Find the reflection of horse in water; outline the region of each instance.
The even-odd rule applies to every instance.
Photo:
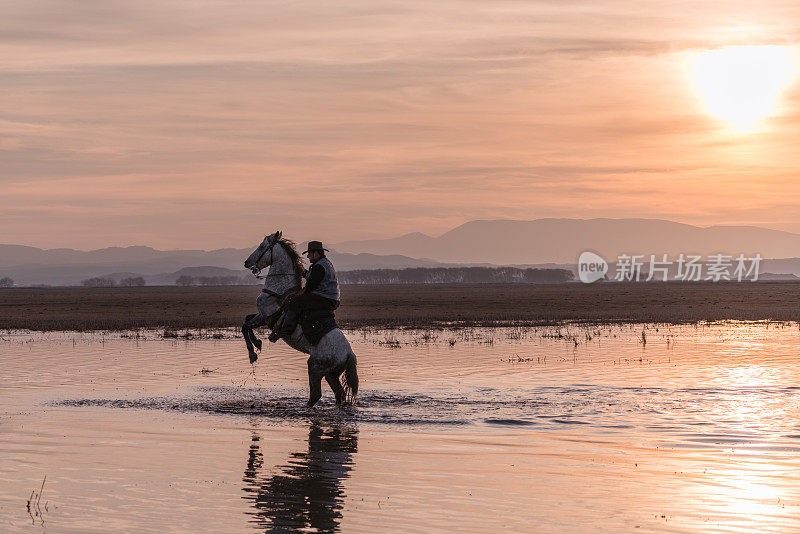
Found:
[[[342,480],[348,477],[353,463],[352,455],[357,452],[358,430],[353,428],[347,429],[334,427],[324,428],[316,423],[311,423],[308,437],[308,451],[294,453],[288,465],[280,467],[280,472],[269,476],[263,476],[263,456],[260,450],[260,439],[257,434],[253,434],[247,466],[244,475],[246,499],[252,502],[255,509],[247,512],[255,516],[254,523],[267,532],[307,531],[311,530],[326,533],[338,531],[344,499],[344,492],[341,486]]]
[[[244,266],[257,274],[269,266],[264,287],[256,302],[259,313],[247,315],[242,328],[251,363],[256,361],[258,357],[256,350],[261,351],[262,341],[255,336],[254,329],[265,325],[272,328],[280,316],[282,302],[287,295],[300,290],[303,269],[302,261],[290,240],[283,238],[280,231],[265,237],[263,241],[246,260]],[[312,344],[299,324],[287,342],[292,348],[310,355],[307,361],[310,391],[308,405],[313,406],[322,396],[321,382],[324,377],[334,393],[337,404],[354,403],[358,388],[357,361],[349,342],[339,328],[334,328],[323,335],[316,344]]]

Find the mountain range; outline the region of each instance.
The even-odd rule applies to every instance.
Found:
[[[482,262],[505,265],[533,265],[546,263],[575,264],[581,252],[590,250],[611,261],[621,254],[651,254],[676,256],[681,253],[707,255],[718,253],[752,255],[759,252],[763,258],[794,258],[800,255],[800,234],[786,232],[753,226],[716,226],[702,227],[656,219],[559,219],[548,218],[527,221],[517,220],[478,220],[465,223],[437,237],[419,233],[413,233],[390,239],[347,241],[332,244],[338,252],[384,254],[389,253],[453,263]]]
[[[719,226],[701,227],[655,219],[539,219],[530,221],[510,220],[484,220],[468,222],[437,237],[419,233],[413,233],[390,239],[346,241],[329,245],[329,256],[338,270],[421,267],[510,265],[524,267],[573,268],[581,252],[591,250],[612,263],[620,254],[668,254],[671,258],[683,253],[707,256],[716,253],[753,255],[759,252],[763,258],[772,258],[763,263],[762,272],[781,273],[800,275],[800,235],[753,226]],[[0,245],[0,276],[10,276],[19,285],[51,284],[56,285],[76,285],[86,278],[104,276],[143,276],[149,284],[169,284],[188,268],[196,276],[248,275],[241,265],[252,249],[184,250],[162,251],[145,246],[113,247],[90,251],[63,248],[46,250],[22,245]]]

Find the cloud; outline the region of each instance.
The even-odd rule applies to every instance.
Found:
[[[0,212],[5,242],[84,247],[134,243],[192,247],[251,246],[250,232],[264,224],[288,228],[300,241],[310,233],[334,241],[418,230],[435,234],[472,218],[518,217],[652,216],[694,222],[754,221],[790,225],[798,219],[785,200],[797,198],[795,146],[799,113],[796,90],[788,96],[785,114],[771,121],[767,132],[748,138],[730,136],[700,107],[682,67],[689,53],[698,48],[746,42],[795,42],[800,5],[772,0],[757,5],[741,0],[726,3],[724,16],[716,6],[694,2],[552,1],[330,2],[124,1],[38,2],[10,0],[0,21],[0,96],[5,104],[0,119]]]

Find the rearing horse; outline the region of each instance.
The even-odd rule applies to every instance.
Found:
[[[264,277],[264,287],[256,302],[258,313],[247,316],[242,328],[251,363],[255,362],[258,357],[256,350],[261,351],[262,341],[255,336],[253,329],[266,325],[272,328],[280,315],[280,304],[286,295],[301,288],[303,269],[302,259],[296,250],[293,242],[282,237],[282,233],[278,231],[268,235],[246,260],[243,265],[258,276],[263,269],[270,268]],[[287,343],[294,349],[309,355],[308,368],[310,394],[307,406],[312,407],[322,396],[321,381],[324,376],[335,395],[337,404],[354,403],[358,388],[357,360],[348,341],[340,329],[336,328],[324,335],[316,345],[312,345],[303,334],[299,324]]]

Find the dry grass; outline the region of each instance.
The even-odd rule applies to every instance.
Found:
[[[647,322],[682,323],[706,320],[800,320],[800,282],[760,282],[756,283],[639,284],[485,285],[404,285],[348,286],[342,288],[342,305],[337,311],[337,321],[344,327],[427,328],[453,322],[473,326],[557,324],[566,321],[599,322]],[[192,328],[221,328],[241,325],[245,314],[254,313],[258,288],[243,286],[216,287],[46,288],[16,288],[0,290],[0,329],[63,330],[115,330],[145,328],[161,328],[170,331]]]

